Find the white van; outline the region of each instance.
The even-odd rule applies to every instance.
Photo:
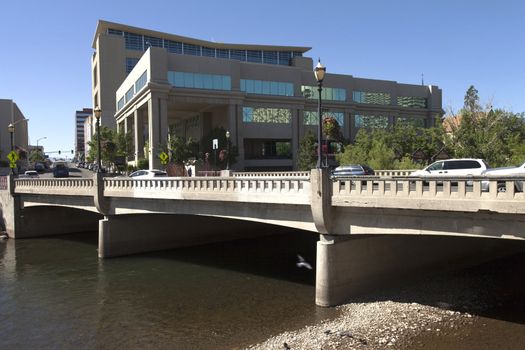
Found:
[[[490,168],[483,159],[463,158],[465,159],[453,159],[436,161],[422,170],[418,170],[411,173],[410,176],[425,177],[430,177],[441,176],[445,177],[464,176],[479,176],[489,168]]]

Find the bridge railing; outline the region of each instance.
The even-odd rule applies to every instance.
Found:
[[[434,177],[430,178],[406,177],[378,178],[364,177],[353,177],[333,180],[333,189],[332,204],[338,206],[384,207],[390,208],[466,211],[491,210],[499,212],[520,213],[525,213],[525,195],[523,191],[525,183],[525,177]]]
[[[375,170],[375,175],[380,176],[408,176],[413,172],[417,170],[415,169],[411,170]]]
[[[34,194],[65,195],[94,196],[94,180],[87,178],[56,178],[51,179],[33,178],[24,178],[22,179],[15,179],[15,193],[26,194]]]
[[[258,178],[267,177],[274,178],[278,177],[293,178],[297,178],[310,179],[310,172],[306,171],[289,171],[287,172],[233,172],[232,175],[233,177],[252,178]]]
[[[181,177],[178,178],[136,179],[122,178],[104,178],[104,195],[108,197],[125,197],[159,199],[173,199],[250,202],[296,204],[310,204],[310,183],[308,178],[292,177],[269,178],[257,177]]]

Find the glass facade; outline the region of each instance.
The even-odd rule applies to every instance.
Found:
[[[129,74],[133,69],[138,62],[140,60],[137,58],[131,58],[127,57],[126,60],[126,73]]]
[[[339,88],[335,88],[323,87],[321,94],[321,98],[324,100],[341,101],[346,101],[346,93],[347,93],[346,89]],[[318,87],[314,86],[301,86],[301,92],[305,98],[314,99],[318,99],[319,97]]]
[[[317,111],[304,111],[303,117],[303,121],[304,125],[318,125],[318,115]],[[340,127],[344,125],[344,113],[342,112],[332,112],[324,110],[323,111],[322,113],[323,117],[332,116],[336,119]]]
[[[269,108],[265,108],[243,107],[243,122],[248,123],[268,123],[287,124],[291,123],[291,109]]]
[[[397,118],[396,119],[396,124],[401,126],[405,125],[409,125],[418,128],[424,128],[425,126],[425,118],[423,117],[399,117]]]
[[[388,128],[389,124],[388,116],[374,115],[367,115],[355,114],[355,127],[358,128],[377,129],[381,129]]]
[[[244,139],[245,159],[292,159],[292,145],[290,140],[278,140],[256,139]]]
[[[122,98],[118,100],[117,107],[117,111],[123,108],[123,107],[125,103],[124,97],[122,97]]]
[[[282,65],[290,65],[292,57],[302,57],[302,52],[296,51],[280,51],[248,50],[223,48],[223,49],[207,47],[202,47],[198,45],[187,43],[174,41],[167,39],[142,35],[109,28],[106,32],[111,35],[124,36],[126,49],[144,51],[150,46],[166,48],[170,53],[211,57],[258,63]]]
[[[163,46],[163,39],[154,37],[146,36],[144,36],[145,49],[146,49],[151,46],[154,47],[158,47],[162,48]]]
[[[125,101],[126,103],[130,101],[133,98],[134,94],[134,86],[133,86],[126,92],[125,97]]]
[[[231,77],[226,75],[219,75],[183,72],[169,71],[168,74],[168,80],[170,84],[176,87],[219,90],[231,90]]]
[[[367,104],[386,105],[391,105],[391,96],[389,93],[377,92],[369,92],[357,91],[353,91],[353,101],[357,103]]]
[[[147,71],[146,71],[136,80],[135,85],[135,92],[138,92],[146,85],[147,81]]]
[[[415,97],[411,97],[407,96],[403,97],[399,96],[398,98],[397,96],[397,105],[399,106],[413,108],[427,108],[427,99],[425,98]]]
[[[293,92],[294,88],[292,83],[268,81],[254,80],[240,79],[240,90],[247,93],[270,95],[289,96],[293,96]]]

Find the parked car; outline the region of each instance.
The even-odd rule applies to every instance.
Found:
[[[154,169],[152,170],[138,170],[130,174],[129,177],[133,178],[134,179],[148,179],[162,177],[167,177],[167,173],[164,171]]]
[[[374,175],[375,173],[373,169],[366,165],[362,164],[356,164],[354,165],[346,165],[340,166],[336,168],[332,171],[331,176],[334,178],[352,176]]]
[[[463,158],[465,159],[452,159],[436,161],[422,170],[418,170],[411,173],[410,176],[427,177],[437,177],[441,176],[445,177],[462,176],[479,176],[488,169],[490,168],[483,159]]]
[[[496,177],[517,176],[521,176],[525,177],[525,162],[519,166],[515,167],[506,167],[494,168],[486,170],[482,175],[489,177]],[[497,190],[499,192],[507,192],[506,180],[502,180],[498,181]],[[519,192],[523,192],[523,181],[514,181],[514,185],[515,191]],[[481,181],[481,191],[489,191],[489,180],[485,180]]]
[[[30,178],[39,178],[39,175],[37,171],[35,170],[27,170],[29,171],[25,171],[25,173],[19,177]]]

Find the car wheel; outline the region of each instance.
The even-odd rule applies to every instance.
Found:
[[[497,191],[497,192],[502,193],[506,193],[507,189],[506,191],[506,185],[504,184],[498,184]]]

